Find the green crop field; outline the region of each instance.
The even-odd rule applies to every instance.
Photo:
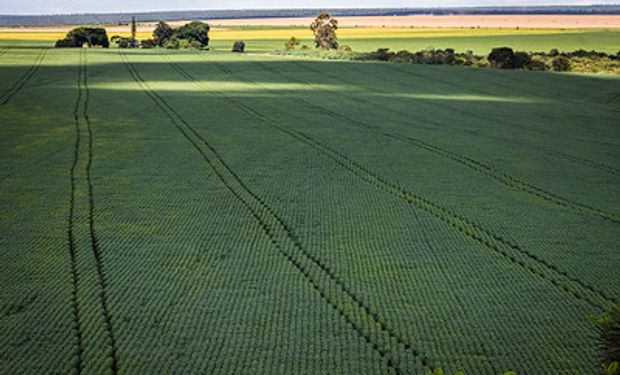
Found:
[[[599,366],[595,326],[587,317],[604,312],[620,300],[620,77],[345,61],[334,62],[267,55],[157,50],[47,49],[10,44],[0,50],[0,374],[384,374],[420,374],[438,368],[470,374],[595,374]]]

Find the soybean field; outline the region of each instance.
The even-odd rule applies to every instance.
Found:
[[[307,59],[272,55],[156,50],[51,49],[11,43],[0,50],[0,374],[421,374],[442,368],[447,375],[461,370],[468,374],[595,374],[599,368],[595,327],[588,317],[609,310],[620,298],[620,78],[612,76]]]

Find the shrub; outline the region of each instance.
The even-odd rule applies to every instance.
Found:
[[[352,48],[349,46],[347,45],[343,45],[339,47],[340,50],[344,52],[352,52]]]
[[[244,41],[237,41],[233,44],[232,51],[232,52],[239,53],[244,53],[245,51],[245,45],[246,45]]]
[[[530,70],[538,71],[542,71],[547,70],[547,68],[546,63],[542,60],[536,59],[532,59],[526,68]]]
[[[117,35],[116,35],[111,38],[112,42],[116,43],[119,48],[133,48],[137,47],[137,46],[134,40],[130,38],[121,37]]]
[[[531,57],[528,53],[524,52],[515,52],[513,56],[513,67],[516,69],[522,69],[528,67],[532,61]]]
[[[178,49],[180,48],[180,44],[179,39],[178,39],[175,37],[171,37],[164,42],[163,47],[169,49]]]
[[[558,56],[560,54],[558,50],[554,48],[549,51],[549,56],[554,57]]]
[[[300,42],[297,38],[293,37],[292,37],[286,42],[285,42],[284,46],[286,50],[294,50],[300,43]]]
[[[148,49],[149,49],[153,48],[157,46],[157,42],[153,39],[145,39],[140,42],[141,48]]]
[[[394,54],[390,52],[389,53],[389,48],[378,48],[376,52],[376,59],[383,61],[388,61]]]
[[[601,353],[601,359],[606,370],[615,363],[617,368],[617,363],[620,362],[620,304],[616,304],[610,312],[605,313],[599,317],[591,317],[596,324],[599,334],[599,346]]]
[[[505,47],[499,48],[494,48],[487,58],[491,65],[498,68],[503,69],[513,69],[515,66],[515,56],[514,52],[511,48]]]
[[[571,63],[569,59],[566,57],[562,56],[558,56],[552,60],[552,66],[554,71],[563,72],[570,71],[571,67]]]

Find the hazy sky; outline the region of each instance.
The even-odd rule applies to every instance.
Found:
[[[600,4],[618,4],[620,0],[591,0],[587,1],[571,0],[437,0],[314,0],[290,0],[286,1],[278,0],[229,0],[223,1],[169,0],[0,0],[0,14],[40,14],[63,13],[106,12],[117,12],[173,10],[212,9],[232,9],[249,8],[253,9],[266,8],[306,8],[329,7],[413,7],[446,6],[513,5],[571,5],[578,4],[585,5],[593,3]]]

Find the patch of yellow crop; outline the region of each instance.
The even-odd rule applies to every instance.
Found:
[[[64,38],[67,32],[48,32],[26,31],[11,31],[9,32],[0,32],[0,40],[19,40],[46,41],[53,41]],[[137,32],[137,39],[148,39],[152,37],[152,32]],[[115,33],[109,34],[109,38],[114,35],[118,35],[124,37],[129,37],[131,32],[119,32]]]
[[[442,29],[385,28],[374,27],[367,28],[342,28],[338,30],[338,37],[342,39],[394,39],[392,38],[405,39],[443,38],[458,37],[529,35],[542,35],[559,34],[568,32],[564,30],[552,29]],[[297,29],[272,29],[244,30],[236,29],[214,30],[210,33],[211,38],[215,40],[280,40],[287,39],[293,36],[299,39],[312,39],[312,33],[309,29],[299,28]],[[570,30],[571,33],[580,32],[577,30]]]
[[[48,41],[60,39],[64,37],[67,34],[63,32],[23,32],[18,31],[14,32],[0,32],[0,40],[33,40]]]
[[[545,35],[580,32],[580,30],[537,29],[429,29],[365,27],[361,28],[339,28],[338,33],[339,38],[344,40],[367,39],[414,39],[437,38],[465,37],[501,36],[524,35]],[[210,32],[211,40],[285,40],[293,36],[299,39],[313,39],[312,32],[306,28],[280,29],[253,29],[249,30],[231,28],[227,29],[215,29]],[[0,40],[27,40],[54,41],[62,38],[67,34],[64,32],[49,32],[26,30],[22,31],[6,31],[0,32]],[[152,38],[152,33],[148,31],[141,31],[137,33],[138,39],[147,39]],[[124,37],[130,37],[130,32],[109,32],[108,36],[118,35]]]

